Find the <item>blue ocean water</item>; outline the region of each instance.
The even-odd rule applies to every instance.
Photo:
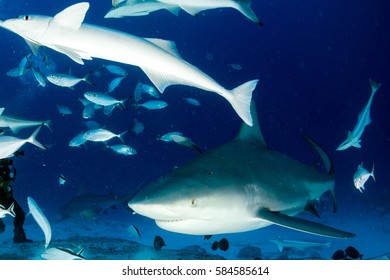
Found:
[[[333,220],[345,230],[356,232],[357,238],[339,244],[343,248],[351,244],[374,255],[390,251],[390,247],[384,248],[381,237],[390,231],[388,210],[390,206],[389,180],[390,128],[388,87],[390,67],[390,24],[386,18],[388,7],[386,1],[332,1],[320,2],[284,1],[253,1],[252,8],[264,23],[264,27],[258,26],[233,9],[219,9],[202,12],[195,18],[181,11],[178,17],[162,10],[146,16],[117,19],[102,18],[111,7],[111,1],[92,1],[85,22],[120,30],[142,37],[173,40],[183,58],[209,75],[229,90],[251,79],[260,79],[254,95],[262,131],[270,147],[308,164],[314,164],[316,157],[301,136],[310,135],[330,154],[335,166],[336,189],[339,211],[335,214],[323,214],[331,225]],[[6,72],[17,66],[23,57],[31,52],[21,37],[1,29],[2,60],[0,74],[1,107],[5,107],[5,113],[35,120],[52,120],[52,130],[42,128],[37,138],[50,148],[45,152],[27,144],[22,148],[26,155],[13,159],[17,170],[17,179],[13,185],[15,197],[27,212],[27,196],[34,197],[50,218],[54,218],[60,206],[73,197],[82,194],[106,194],[131,195],[138,189],[197,156],[194,150],[155,140],[168,131],[181,131],[205,151],[235,137],[242,121],[226,101],[215,94],[184,86],[170,86],[161,98],[169,104],[167,108],[153,111],[132,107],[129,100],[127,112],[116,108],[110,117],[97,110],[93,120],[117,134],[132,128],[134,118],[146,125],[144,131],[139,135],[129,132],[124,137],[126,143],[137,150],[137,155],[126,157],[114,153],[99,143],[88,143],[80,148],[69,147],[69,141],[82,130],[86,130],[82,114],[83,106],[79,100],[86,91],[104,91],[114,76],[100,67],[108,61],[97,59],[78,65],[67,57],[47,48],[45,53],[50,61],[49,71],[75,74],[81,77],[92,70],[91,79],[96,86],[80,83],[72,90],[47,83],[46,87],[40,87],[31,73],[21,78],[8,77]],[[7,19],[23,14],[54,15],[75,1],[1,1],[0,18]],[[368,100],[370,93],[369,78],[383,84],[374,99],[371,109],[372,122],[362,135],[362,149],[351,148],[344,151],[334,151],[356,124],[358,115]],[[200,243],[198,236],[177,245],[179,235],[163,231],[142,216],[134,218],[129,211],[116,216],[114,210],[108,214],[130,224],[136,222],[139,228],[147,225],[149,235],[154,236],[154,231],[174,240],[176,247]],[[137,67],[121,65],[129,73],[114,93],[117,98],[131,97],[138,82],[151,84],[145,74]],[[353,186],[353,175],[361,161],[369,171],[375,162],[375,181],[369,180],[362,194]],[[272,232],[285,237],[296,236],[287,229],[272,227],[258,230],[251,235],[264,240],[263,233]],[[225,235],[238,244],[247,244],[248,234]],[[68,106],[74,114],[64,116],[58,112],[56,105]],[[197,98],[203,105],[196,107],[185,102],[184,97]],[[63,187],[57,183],[61,173],[68,179]],[[18,136],[28,136],[32,131],[22,130]],[[370,236],[370,246],[362,236]]]

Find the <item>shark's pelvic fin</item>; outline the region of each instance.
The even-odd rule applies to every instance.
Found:
[[[89,7],[89,3],[87,2],[81,2],[68,7],[54,16],[51,22],[51,24],[57,24],[61,26],[70,30],[74,30],[75,31],[79,29],[84,20],[87,11],[88,11]]]
[[[340,230],[311,221],[307,221],[299,218],[293,217],[283,214],[270,211],[266,209],[260,209],[257,214],[259,218],[281,226],[313,234],[330,237],[339,238],[351,238],[355,236],[355,234],[347,232]]]

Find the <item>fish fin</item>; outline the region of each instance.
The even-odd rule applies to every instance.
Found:
[[[267,144],[262,134],[260,126],[258,121],[258,117],[255,103],[256,102],[252,101],[250,108],[251,113],[253,117],[253,126],[248,126],[247,124],[243,123],[237,136],[236,135],[236,139],[247,140],[252,138],[256,139],[262,144],[264,148],[267,148]]]
[[[89,3],[87,2],[82,2],[70,6],[55,15],[52,20],[50,24],[55,23],[53,24],[57,24],[62,27],[75,31],[79,29],[82,23],[89,8]]]
[[[83,53],[73,49],[64,47],[63,46],[53,45],[53,49],[59,52],[64,54],[74,61],[79,64],[84,65],[83,59],[88,60],[92,60],[92,57],[85,53]]]
[[[43,125],[50,129],[51,130],[52,130],[51,125],[51,120],[47,120],[43,122]]]
[[[374,81],[371,79],[369,79],[370,84],[371,88],[373,94],[375,94],[377,90],[381,87],[382,84],[380,83],[378,83]]]
[[[166,76],[162,73],[159,71],[154,70],[147,68],[142,68],[142,69],[160,93],[163,93],[166,88],[167,87],[171,85],[180,83],[181,82],[174,78],[175,77]],[[186,81],[182,83],[186,84]]]
[[[258,79],[252,80],[245,83],[231,90],[231,95],[225,97],[230,103],[236,112],[247,125],[253,126],[253,121],[251,116],[250,107],[252,97],[252,93],[256,86],[259,80]]]
[[[166,8],[166,10],[170,12],[176,16],[180,15],[179,14],[180,8],[172,7],[174,8]]]
[[[6,109],[3,107],[1,108],[0,109],[0,114],[1,116],[4,111]]]
[[[123,144],[126,144],[123,138],[123,134],[124,135],[129,131],[127,130],[124,131],[118,135],[118,137]]]
[[[359,140],[355,142],[352,144],[352,146],[357,148],[361,148],[361,143],[360,145],[361,140]]]
[[[21,129],[21,127],[10,127],[10,129],[13,133],[17,134]]]
[[[373,165],[372,170],[370,174],[374,181],[375,183],[376,181],[374,173],[375,163],[373,163]]]
[[[43,124],[37,128],[31,135],[30,137],[26,139],[27,141],[28,142],[44,150],[45,150],[49,149],[43,145],[38,141],[37,142],[36,137],[40,130]]]
[[[238,6],[237,9],[240,12],[246,17],[250,20],[261,26],[265,26],[264,25],[258,18],[254,12],[251,7],[251,1],[253,0],[236,0],[233,2],[236,2]]]
[[[39,48],[42,46],[34,42],[29,40],[25,40],[25,41],[32,52],[35,56],[37,56],[39,52]]]
[[[305,211],[317,217],[317,218],[321,218],[320,217],[315,207],[314,203],[311,202],[307,203],[307,204],[304,209]]]
[[[279,252],[282,252],[284,248],[284,246],[280,244],[277,244],[277,245]]]
[[[167,40],[152,38],[144,38],[144,39],[157,46],[163,49],[176,57],[181,58],[181,57],[177,49],[175,42]]]
[[[275,212],[272,212],[266,209],[261,209],[256,213],[259,218],[281,226],[313,234],[330,237],[339,238],[351,238],[355,236],[355,234],[336,229],[331,227],[314,222],[305,220],[298,218]]]
[[[11,216],[13,217],[17,216],[16,215],[14,211],[14,202],[11,202],[13,203],[9,206],[8,210]]]
[[[89,80],[89,77],[93,71],[91,71],[87,73],[82,79],[82,80],[92,86],[95,86],[95,84]]]
[[[312,138],[306,135],[303,135],[304,139],[308,142],[312,149],[318,153],[326,169],[328,175],[329,174],[333,174],[333,164],[329,156]]]
[[[179,5],[181,9],[193,16],[197,16],[201,11],[205,10],[205,8],[201,8],[191,7]]]

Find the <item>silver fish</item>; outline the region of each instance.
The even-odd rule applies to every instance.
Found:
[[[125,77],[126,76],[121,76],[116,78],[115,78],[110,82],[108,86],[108,90],[106,90],[110,93],[114,91],[120,84]]]
[[[7,208],[6,210],[4,206],[0,204],[0,218],[4,218],[7,214],[13,217],[15,217],[16,216],[14,210],[14,202],[9,206],[8,210]]]
[[[87,141],[84,137],[84,132],[80,132],[80,133],[75,136],[75,137],[70,140],[69,145],[71,147],[78,147],[85,143]]]
[[[127,145],[121,144],[116,144],[118,145],[107,146],[107,147],[115,152],[115,153],[124,155],[126,156],[133,155],[137,154],[137,151],[133,148]]]
[[[115,65],[103,65],[103,67],[105,67],[110,73],[121,76],[127,76],[127,74],[126,70],[119,66]]]
[[[13,154],[17,151],[26,143],[30,143],[44,150],[47,150],[47,148],[39,142],[36,139],[36,137],[41,128],[41,126],[40,126],[32,133],[30,137],[23,139],[11,136],[6,136],[4,135],[0,136],[0,159],[1,159],[13,156]]]
[[[143,102],[145,103],[136,104],[136,107],[143,107],[149,110],[153,110],[162,109],[168,106],[168,103],[164,102],[166,101],[156,100],[150,100],[152,101]]]
[[[372,170],[373,171],[369,172],[363,167],[363,161],[358,167],[354,175],[353,181],[355,186],[361,193],[365,190],[365,186],[364,185],[369,178],[370,177],[372,177],[375,182],[374,167],[376,166],[373,164]]]
[[[101,128],[97,128],[88,131],[84,133],[84,138],[89,141],[98,142],[104,142],[116,137],[119,138],[124,144],[123,135],[126,134],[128,132],[127,130],[119,134],[112,133],[111,131]]]
[[[65,87],[69,88],[73,90],[73,87],[79,83],[83,81],[91,85],[93,85],[93,83],[88,80],[90,73],[81,78],[76,77],[71,75],[58,73],[53,73],[55,74],[50,74],[46,76],[47,80],[53,84],[61,87]]]

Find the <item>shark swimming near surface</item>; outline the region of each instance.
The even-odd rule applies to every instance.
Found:
[[[250,114],[250,105],[253,91],[257,85],[258,79],[249,81],[231,90],[226,89],[220,85],[212,78],[196,67],[181,58],[174,42],[155,38],[142,38],[116,30],[94,25],[83,23],[86,13],[89,8],[89,2],[81,2],[68,7],[53,17],[40,15],[26,15],[6,20],[0,20],[0,26],[23,37],[33,52],[37,53],[40,47],[44,46],[66,55],[74,61],[80,64],[84,64],[83,60],[90,60],[94,58],[98,58],[136,66],[141,68],[159,91],[163,93],[166,87],[173,85],[186,85],[216,93],[224,98],[229,102],[236,112],[248,125],[252,125],[252,118]]]
[[[294,216],[301,212],[306,211],[318,216],[313,203],[329,190],[334,195],[334,187],[335,183],[333,175],[320,172],[313,166],[306,165],[279,152],[268,149],[257,120],[255,107],[252,103],[252,112],[254,119],[253,127],[243,124],[237,136],[232,140],[200,155],[185,165],[176,169],[168,175],[140,189],[128,202],[128,206],[136,213],[154,219],[159,227],[172,232],[195,235],[210,235],[243,232],[254,230],[275,224],[284,227],[308,233],[330,237],[343,238],[352,238],[354,234]]]

